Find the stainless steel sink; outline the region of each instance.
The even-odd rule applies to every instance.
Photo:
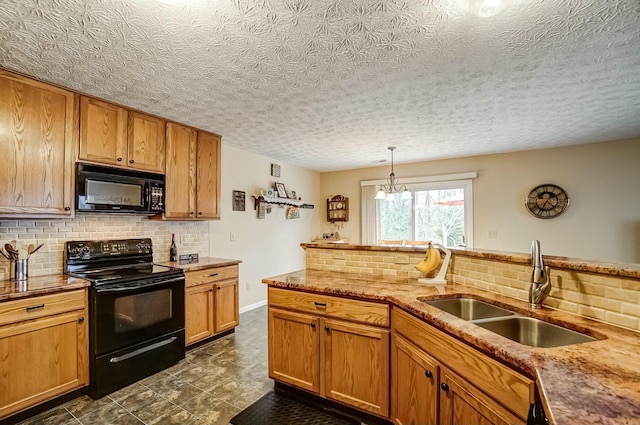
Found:
[[[452,299],[430,300],[419,299],[424,303],[434,307],[493,332],[524,345],[535,347],[549,348],[594,341],[598,339],[544,321],[522,315],[512,311],[473,298],[450,298]]]
[[[507,338],[527,346],[548,348],[594,341],[597,340],[592,337],[530,317],[509,317],[493,320],[475,322],[476,325],[496,333]]]
[[[468,321],[513,315],[513,312],[476,299],[466,298],[457,298],[453,299],[431,300],[423,300],[423,302],[458,317]]]

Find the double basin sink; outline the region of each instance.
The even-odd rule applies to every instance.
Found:
[[[594,341],[596,338],[559,326],[540,320],[522,315],[510,310],[503,308],[473,298],[454,298],[452,299],[429,300],[419,299],[424,303],[444,311],[448,313],[514,341],[527,346],[549,348]]]

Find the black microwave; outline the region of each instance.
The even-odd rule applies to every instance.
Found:
[[[99,212],[141,214],[152,215],[164,212],[164,206],[165,184],[164,175],[88,164],[78,162],[77,166],[76,179],[76,212]]]

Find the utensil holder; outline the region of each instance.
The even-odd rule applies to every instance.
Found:
[[[27,279],[28,275],[28,259],[20,259],[11,262],[10,267],[10,278],[18,281],[22,281]]]

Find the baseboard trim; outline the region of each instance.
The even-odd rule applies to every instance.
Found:
[[[240,308],[239,311],[240,314],[259,308],[263,306],[267,305],[267,300],[264,300],[259,302],[245,306]]]

